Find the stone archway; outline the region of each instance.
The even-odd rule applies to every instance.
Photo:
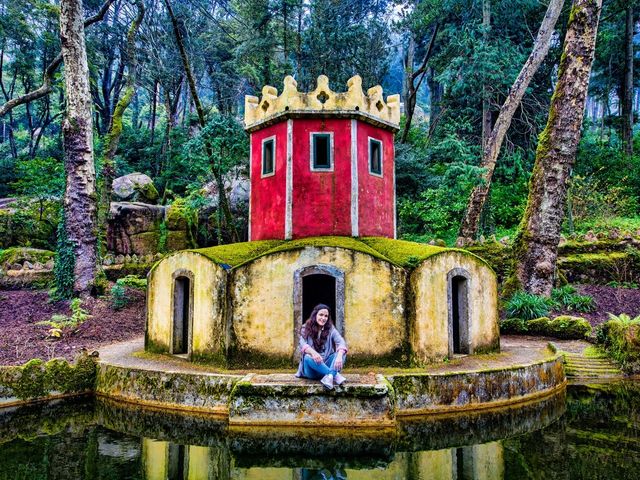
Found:
[[[470,310],[469,295],[471,277],[468,271],[462,268],[455,268],[447,273],[447,299],[448,321],[448,351],[450,357],[456,354],[468,354],[473,353],[471,347],[470,322],[471,314]]]
[[[298,343],[298,336],[302,325],[315,305],[319,303],[325,303],[331,308],[335,326],[344,337],[344,309],[345,275],[343,271],[331,265],[312,265],[298,269],[294,273],[293,302],[294,306],[294,352]],[[297,351],[294,360],[299,360]]]
[[[172,314],[171,331],[171,338],[170,353],[177,355],[189,355],[191,350],[193,330],[193,283],[194,277],[192,271],[181,269],[174,272],[172,276],[171,309]]]

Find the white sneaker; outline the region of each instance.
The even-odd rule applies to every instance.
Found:
[[[339,373],[337,373],[334,377],[334,381],[337,386],[342,385],[346,380],[346,378],[342,375]]]
[[[332,390],[334,387],[334,379],[333,375],[329,374],[326,374],[320,381],[327,389]]]

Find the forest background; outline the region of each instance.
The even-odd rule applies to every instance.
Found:
[[[482,184],[482,147],[487,135],[486,121],[494,123],[512,85],[530,53],[549,3],[536,0],[428,0],[417,1],[307,0],[137,0],[113,0],[103,19],[86,28],[94,120],[94,147],[99,190],[106,178],[140,171],[152,177],[161,204],[179,203],[195,215],[206,200],[203,186],[232,171],[248,172],[248,142],[241,124],[244,95],[259,95],[263,85],[281,86],[285,75],[294,75],[302,92],[314,89],[317,75],[326,74],[334,91],[345,91],[347,78],[359,73],[365,88],[381,83],[386,95],[400,92],[406,113],[396,140],[396,170],[398,205],[398,237],[421,241],[439,239],[454,245],[472,188]],[[62,134],[65,101],[63,66],[51,73],[47,69],[60,51],[57,0],[0,0],[0,97],[3,104],[41,87],[43,77],[50,80],[50,93],[13,108],[0,118],[0,197],[21,198],[20,230],[46,232],[13,240],[21,245],[55,250],[65,181]],[[625,52],[640,40],[626,28],[630,15],[633,28],[638,26],[640,8],[635,0],[604,0],[581,138],[567,198],[564,234],[613,229],[636,231],[640,228],[640,135],[625,126],[624,108],[639,112],[640,100],[638,68],[633,68],[633,96],[625,95]],[[505,136],[476,236],[512,236],[523,216],[538,138],[546,123],[572,2],[566,2],[551,38],[550,50],[532,80]],[[133,94],[122,118],[122,132],[111,165],[115,171],[105,168],[115,109],[132,85]],[[213,215],[219,234],[206,222],[193,238],[196,247],[230,240],[229,225],[222,225],[222,216]],[[204,115],[203,123],[183,64],[187,58]],[[143,5],[144,15],[134,35],[134,55],[127,48],[127,38]],[[85,0],[85,16],[95,15],[104,4],[100,0]],[[246,238],[246,217],[234,219],[240,239]],[[176,31],[183,41],[182,53],[176,40]]]

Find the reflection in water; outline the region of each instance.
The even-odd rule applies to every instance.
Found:
[[[565,480],[636,479],[640,470],[640,384],[572,387],[560,408],[552,401],[507,410],[403,422],[396,434],[379,439],[340,436],[318,439],[317,435],[301,430],[286,435],[276,430],[243,432],[228,431],[224,422],[207,417],[128,408],[109,402],[59,402],[18,409],[0,409],[0,480],[90,480],[281,480],[323,479],[376,480],[437,480],[560,479]]]
[[[270,465],[245,467],[232,456],[228,457],[219,447],[207,447],[188,445],[179,445],[164,441],[158,441],[145,438],[142,442],[142,450],[145,480],[211,480],[215,479],[254,480],[286,479],[297,480],[361,480],[370,479],[377,480],[405,479],[428,480],[500,480],[504,478],[503,442],[492,442],[484,444],[431,451],[397,453],[391,461],[385,464],[375,463],[367,465],[358,462],[337,464],[331,460],[326,462],[316,459],[298,458],[294,460],[300,466],[276,466]]]

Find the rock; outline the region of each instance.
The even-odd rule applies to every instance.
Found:
[[[158,234],[160,224],[164,221],[167,207],[152,205],[136,202],[112,202],[110,208],[107,229],[107,247],[109,251],[118,254],[142,254],[153,253],[157,251],[157,242],[150,246],[151,250],[140,250],[132,244],[132,237],[139,234],[148,233]]]
[[[436,239],[435,241],[435,245],[438,246],[442,247],[446,247],[446,242],[444,240],[440,239]]]
[[[433,246],[434,244],[435,246],[435,241],[436,240],[432,239],[428,242],[428,244]]]
[[[23,269],[33,270],[34,269],[34,265],[30,262],[29,261],[25,261],[23,264]]]
[[[34,269],[37,270],[42,270],[44,269],[44,265],[43,264],[39,262],[35,262],[33,266]]]
[[[561,233],[560,238],[559,244],[563,244],[567,242],[567,238],[563,235]]]
[[[124,255],[120,254],[115,257],[115,263],[118,264],[123,264],[125,260],[125,259]]]
[[[584,241],[591,242],[595,242],[599,239],[598,238],[591,229],[584,235]]]
[[[55,260],[51,259],[50,260],[46,262],[44,266],[46,270],[53,270],[54,266],[54,261]]]
[[[21,270],[23,269],[23,265],[18,263],[16,263],[9,266],[8,270]]]
[[[486,241],[485,237],[483,236],[485,235],[481,235],[479,238],[479,242],[480,244],[484,244]]]
[[[466,245],[467,245],[466,239],[463,237],[459,237],[456,239],[455,246],[458,248],[462,248]],[[434,246],[435,244],[435,240],[433,244]]]
[[[106,254],[103,260],[103,265],[108,266],[112,265],[114,262],[114,256],[111,254]]]
[[[151,178],[144,174],[136,172],[114,179],[112,187],[112,198],[119,201],[140,201],[146,203],[155,203],[159,196]]]
[[[614,227],[609,232],[608,237],[611,239],[615,240],[621,238],[620,230],[619,229]]]
[[[241,168],[237,167],[226,174],[224,180],[224,188],[228,198],[232,212],[237,213],[244,210],[249,201],[250,181],[248,177]],[[216,182],[213,181],[206,184],[203,188],[205,196],[209,198],[209,206],[214,209],[218,206],[218,187]]]
[[[511,239],[507,236],[500,238],[499,243],[500,243],[504,245],[508,245],[510,240]]]

